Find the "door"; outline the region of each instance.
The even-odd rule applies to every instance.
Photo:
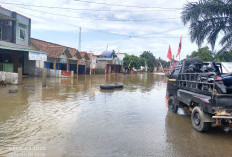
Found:
[[[171,95],[176,96],[177,95],[178,85],[178,76],[180,72],[181,67],[180,69],[180,67],[176,67],[174,70],[169,76],[167,87],[167,94],[168,98],[170,94]]]

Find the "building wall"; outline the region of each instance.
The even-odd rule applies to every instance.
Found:
[[[36,65],[35,66],[39,68],[44,68],[44,61],[36,61]]]
[[[18,84],[18,73],[16,73],[6,72],[0,71],[0,80],[3,80],[5,83],[10,84]]]
[[[27,46],[29,46],[30,32],[31,27],[30,24],[30,19],[27,18],[21,15],[17,14],[16,16],[17,20],[16,27],[16,43],[19,44]],[[24,25],[25,26],[26,36],[25,40],[20,39],[20,25]]]
[[[96,66],[95,72],[101,74],[105,73],[106,67],[106,61],[97,61]]]
[[[29,60],[28,57],[28,53],[25,53],[24,56],[24,66],[23,73],[27,75],[34,75],[34,71],[36,63],[37,62],[33,60]]]
[[[28,46],[29,46],[29,41],[31,34],[31,19],[28,18],[24,16],[11,11],[0,7],[0,14],[8,17],[8,20],[0,20],[0,26],[2,26],[3,32],[3,40],[21,45]],[[23,25],[25,28],[25,39],[20,39],[20,25]],[[14,19],[16,20],[11,20]]]

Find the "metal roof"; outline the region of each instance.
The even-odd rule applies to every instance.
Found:
[[[114,54],[114,51],[105,51],[100,55],[103,57],[107,57],[111,58]]]
[[[11,50],[16,51],[31,52],[42,54],[48,54],[47,52],[39,51],[30,49],[29,47],[19,45],[7,42],[1,41],[0,42],[0,49]]]
[[[114,61],[123,62],[123,61],[118,59],[112,58],[95,58],[99,61],[109,61],[113,60]]]

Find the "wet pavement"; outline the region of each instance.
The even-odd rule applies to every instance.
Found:
[[[23,85],[16,86],[10,85],[6,87],[0,87],[0,156],[42,156],[67,157],[71,156],[82,157],[119,157],[174,156],[188,156],[192,157],[199,156],[232,156],[232,131],[225,131],[225,128],[213,128],[207,133],[202,134],[192,129],[190,120],[190,116],[184,115],[182,110],[178,110],[178,114],[173,114],[168,112],[165,102],[166,79],[163,75],[145,74],[139,74],[135,75],[110,75],[80,76],[76,79],[47,78],[47,87],[42,88],[41,78],[23,78]],[[112,90],[110,91],[100,90],[99,85],[103,83],[113,83],[115,82],[123,83],[126,86],[121,90]],[[8,93],[8,89],[18,89],[18,93]]]

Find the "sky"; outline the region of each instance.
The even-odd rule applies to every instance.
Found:
[[[35,38],[63,45],[79,49],[79,30],[81,26],[81,50],[89,52],[92,51],[105,51],[108,44],[108,50],[115,50],[116,52],[132,54],[138,56],[144,51],[151,51],[156,58],[162,57],[160,58],[167,60],[167,54],[169,45],[171,46],[172,54],[176,56],[181,35],[182,37],[182,42],[181,59],[185,58],[187,54],[191,54],[191,52],[199,48],[196,44],[191,42],[188,30],[188,26],[184,26],[180,18],[181,14],[181,9],[187,2],[186,0],[148,0],[144,1],[138,0],[132,0],[128,1],[122,0],[39,0],[0,0],[0,5],[6,8],[18,12],[32,19],[31,36]],[[188,0],[188,2],[194,2],[196,0]]]

